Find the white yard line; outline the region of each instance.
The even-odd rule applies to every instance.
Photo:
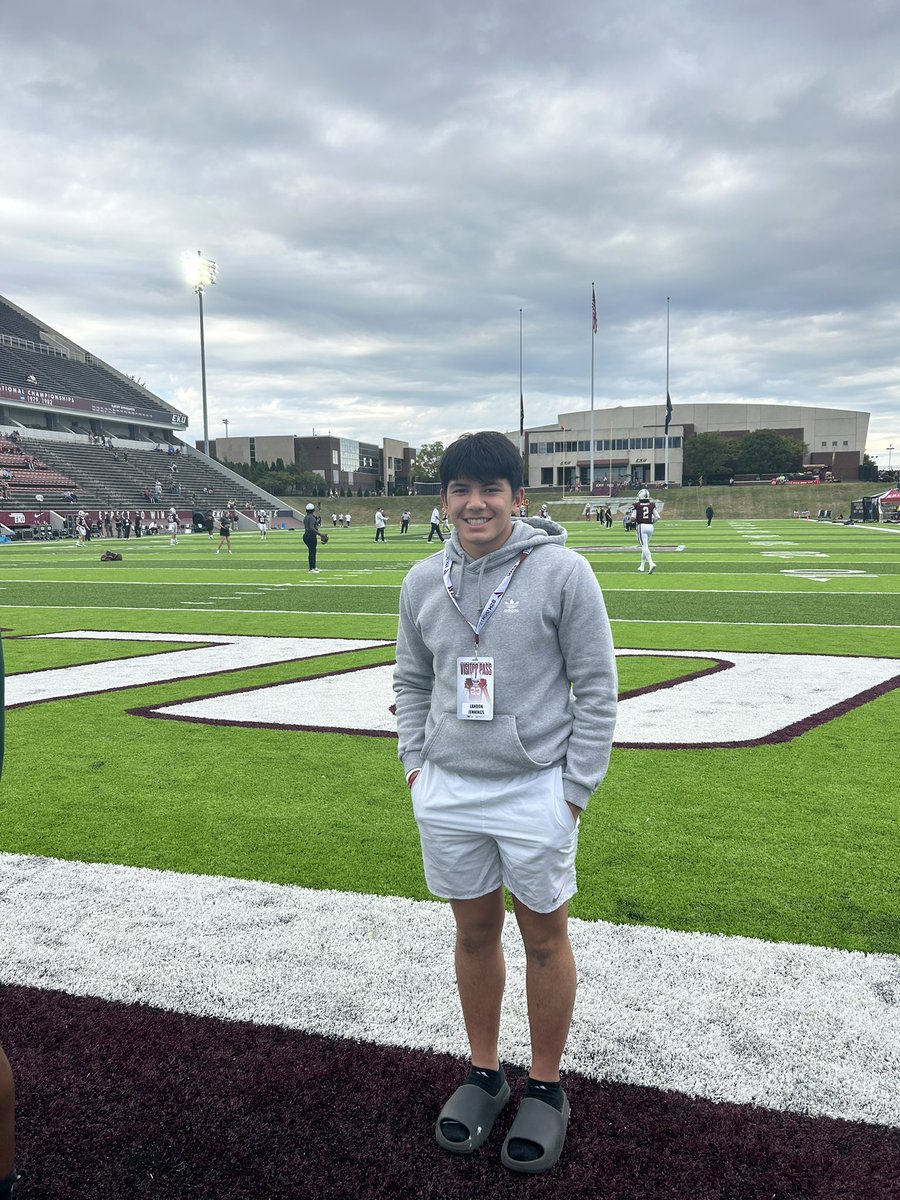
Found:
[[[882,624],[808,622],[761,622],[646,618],[622,618],[610,617],[611,624],[639,624],[704,626],[709,625],[742,628],[770,627],[781,628],[815,628],[892,630],[900,628],[900,625]],[[289,608],[275,610],[230,608],[226,609],[203,609],[208,612],[229,615],[251,612],[256,615],[279,615],[335,618],[347,616],[397,619],[398,612],[354,611],[315,609],[294,610]],[[5,603],[0,605],[0,609],[33,611],[37,610],[109,612],[155,612],[172,613],[172,608],[134,606],[104,606],[100,609],[87,605],[14,605]],[[874,593],[852,593],[856,595],[869,595]],[[795,592],[782,594],[793,595],[804,594]],[[828,593],[833,596],[839,593]]]
[[[451,912],[444,904],[125,867],[0,854],[0,982],[188,1013],[299,1029],[322,1035],[466,1055],[453,977]],[[612,1079],[730,1102],[900,1126],[900,957],[573,919],[572,938],[580,973],[578,1000],[564,1066],[596,1079]],[[509,1062],[528,1064],[529,1052],[521,946],[510,918],[505,945],[511,966],[501,1054]]]

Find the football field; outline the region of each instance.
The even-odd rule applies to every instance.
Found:
[[[900,1171],[900,791],[900,530],[779,520],[661,521],[654,535],[655,574],[639,574],[634,535],[573,519],[568,544],[586,555],[603,587],[618,655],[621,706],[610,770],[581,822],[573,932],[581,983],[565,1066],[573,1114],[565,1157],[551,1177],[506,1179],[494,1148],[458,1162],[436,1148],[430,1128],[466,1052],[454,990],[450,912],[428,894],[396,744],[390,681],[400,584],[411,563],[435,551],[420,526],[376,545],[371,528],[333,529],[312,576],[297,533],[237,534],[229,557],[204,535],[117,541],[122,563],[99,562],[110,541],[0,546],[0,612],[6,668],[6,754],[0,794],[0,1035],[19,1078],[21,1164],[30,1174],[22,1199],[76,1196],[475,1197],[532,1191],[545,1197],[889,1198]],[[517,1078],[529,1059],[520,952],[511,927],[503,1055]],[[84,1190],[68,1190],[74,1161]]]

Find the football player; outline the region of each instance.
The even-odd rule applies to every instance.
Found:
[[[650,541],[655,523],[659,518],[655,503],[650,498],[649,491],[645,487],[638,492],[634,506],[634,510],[636,534],[641,553],[641,561],[638,571],[643,573],[646,565],[651,575],[656,568],[650,550]]]

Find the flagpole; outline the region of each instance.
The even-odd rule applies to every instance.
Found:
[[[524,464],[525,454],[524,418],[523,377],[523,311],[520,307],[519,314],[520,321],[519,358],[520,394],[520,453]]]
[[[665,440],[664,483],[668,486],[669,466],[669,437],[668,428],[670,417],[669,380],[669,320],[670,298],[667,297],[666,349],[666,405]]]
[[[592,281],[592,324],[591,347],[591,401],[589,435],[590,455],[589,485],[588,490],[589,496],[593,496],[594,472],[594,413],[595,403],[594,394],[595,372],[595,342],[597,330],[597,315],[595,291],[595,285]]]

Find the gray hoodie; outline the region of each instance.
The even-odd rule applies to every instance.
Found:
[[[407,774],[428,760],[448,770],[496,779],[561,764],[565,799],[583,809],[608,768],[616,716],[617,674],[610,629],[602,594],[591,567],[582,556],[565,548],[566,531],[552,521],[533,518],[515,521],[510,539],[499,549],[475,561],[462,551],[455,530],[443,551],[412,566],[402,586],[394,684],[399,736],[399,756]],[[492,722],[460,720],[456,715],[456,658],[474,655],[474,634],[464,615],[474,626],[488,600],[524,548],[533,550],[517,569],[502,600],[480,635],[479,657],[493,657],[495,680],[494,716]],[[455,609],[442,580],[443,554],[451,556],[453,588],[463,615]]]

